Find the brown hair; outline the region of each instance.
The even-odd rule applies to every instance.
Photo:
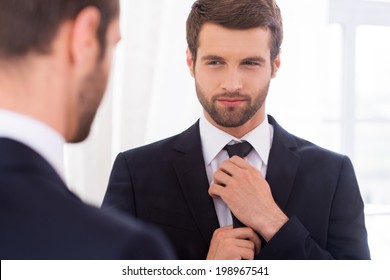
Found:
[[[119,4],[118,0],[0,0],[0,58],[12,58],[21,57],[32,51],[43,54],[50,52],[50,47],[60,24],[66,20],[75,18],[81,10],[89,6],[93,6],[99,9],[101,16],[101,23],[99,28],[97,34],[101,47],[101,53],[104,53],[105,47],[105,37],[108,24],[119,14]]]
[[[199,45],[199,33],[203,24],[207,22],[217,24],[230,29],[246,29],[260,27],[268,28],[272,32],[271,53],[271,60],[273,61],[279,53],[280,48],[283,38],[283,30],[281,13],[279,8],[274,0],[197,0],[193,5],[187,20],[187,39],[188,47],[192,55],[194,61],[196,61],[197,50]]]

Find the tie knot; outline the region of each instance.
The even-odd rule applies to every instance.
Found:
[[[236,155],[242,158],[246,157],[249,154],[252,149],[252,145],[246,141],[238,143],[237,144],[227,145],[224,148],[224,150],[226,150],[230,158],[231,157],[235,155]]]

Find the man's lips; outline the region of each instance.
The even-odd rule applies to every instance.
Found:
[[[231,107],[235,106],[239,106],[246,102],[246,99],[240,98],[220,98],[216,100],[221,104],[225,106],[229,106]]]

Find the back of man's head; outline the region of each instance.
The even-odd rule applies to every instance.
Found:
[[[50,52],[51,43],[57,32],[59,27],[64,21],[74,19],[81,10],[89,6],[95,7],[100,11],[101,17],[101,23],[97,33],[101,47],[101,52],[104,54],[106,29],[111,20],[119,13],[119,8],[118,1],[108,0],[0,0],[0,60],[7,59],[19,58],[31,53],[45,54]]]
[[[41,121],[55,130],[68,142],[81,142],[88,136],[90,128],[105,91],[109,74],[113,50],[120,38],[119,23],[119,0],[0,0],[0,109],[14,111]]]

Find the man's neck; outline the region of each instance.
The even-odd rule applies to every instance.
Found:
[[[0,69],[0,108],[18,113],[35,119],[47,125],[62,135],[64,135],[65,130],[63,116],[65,112],[66,94],[64,94],[69,86],[66,82],[65,75],[58,75],[58,68],[54,60],[51,56],[39,55],[26,55],[25,60],[21,61],[0,61],[0,65],[5,67]],[[54,77],[61,77],[59,79]]]

